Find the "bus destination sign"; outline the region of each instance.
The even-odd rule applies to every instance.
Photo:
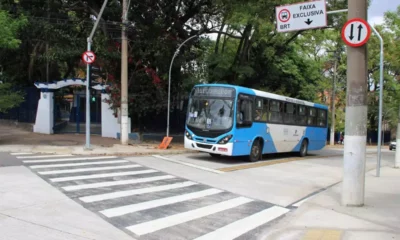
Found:
[[[233,98],[235,95],[235,90],[234,88],[220,87],[198,87],[194,88],[193,96],[196,97],[224,97]]]

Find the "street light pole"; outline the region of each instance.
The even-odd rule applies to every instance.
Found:
[[[86,149],[90,149],[90,125],[91,121],[90,116],[90,70],[90,64],[87,64],[86,83],[86,143],[85,147]],[[98,25],[105,8],[107,4],[108,0],[104,0],[102,7],[96,19],[95,25],[94,26],[91,32],[89,37],[87,39],[87,51],[91,51],[91,46],[93,37]]]
[[[400,106],[399,109],[398,122],[397,126],[396,141],[396,150],[395,159],[395,163],[394,167],[396,168],[400,168],[400,149],[399,151],[398,147],[400,144]]]
[[[174,60],[179,53],[180,49],[185,43],[194,38],[199,36],[199,34],[192,36],[187,39],[182,43],[179,46],[175,52],[171,61],[169,70],[169,74],[168,91],[168,95],[167,120],[167,125],[166,136],[169,137],[170,121],[170,100],[171,82],[171,72]]]
[[[334,72],[333,81],[333,85],[331,101],[331,114],[332,112],[331,121],[331,126],[330,145],[333,146],[334,146],[335,140],[335,104],[336,95],[335,97],[336,89],[337,64],[336,51],[335,53]]]

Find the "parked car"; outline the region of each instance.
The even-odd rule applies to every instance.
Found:
[[[389,150],[396,150],[396,141],[392,141],[389,146]]]

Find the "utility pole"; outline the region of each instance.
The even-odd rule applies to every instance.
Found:
[[[399,112],[398,121],[396,137],[396,149],[395,159],[395,163],[394,167],[396,168],[400,168],[400,151],[397,147],[398,146],[400,145],[400,106],[399,108]]]
[[[127,0],[123,0],[122,21],[122,32],[121,36],[122,42],[121,57],[121,135],[120,133],[121,139],[121,144],[128,145],[128,87],[128,46],[126,32],[126,26],[128,9]]]
[[[46,82],[49,82],[49,57],[48,52],[49,48],[48,37],[46,39]],[[49,25],[50,23],[50,11],[49,13],[50,9],[49,2],[51,0],[47,0],[47,20]]]
[[[335,103],[336,96],[335,95],[336,89],[336,85],[337,67],[337,59],[336,55],[337,53],[335,51],[334,73],[333,80],[333,87],[331,96],[331,115],[332,113],[331,120],[331,126],[330,145],[333,146],[334,146],[335,142]]]
[[[347,76],[346,111],[344,157],[343,165],[342,202],[343,206],[352,206],[359,207],[364,205],[365,179],[367,121],[367,47],[365,43],[362,47],[347,47]],[[348,2],[348,19],[359,18],[363,20],[367,20],[367,0],[353,0]]]

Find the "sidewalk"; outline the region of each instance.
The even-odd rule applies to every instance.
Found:
[[[400,169],[395,169],[391,167],[383,167],[381,170],[381,177],[375,177],[375,170],[366,173],[365,203],[364,207],[344,207],[340,205],[341,193],[341,183],[323,192],[312,197],[299,206],[299,208],[282,219],[277,225],[273,226],[274,230],[263,235],[265,240],[354,240],[387,240],[400,239]]]
[[[88,150],[84,149],[86,141],[85,134],[56,134],[50,135],[34,133],[11,126],[0,125],[0,152],[22,152],[45,153],[49,154],[56,153],[61,154],[88,155],[130,155],[128,156],[139,155],[168,154],[176,154],[190,152],[194,152],[183,148],[183,144],[178,143],[176,144],[172,143],[169,149],[165,150],[156,149],[160,143],[146,143],[125,145],[121,145],[119,139],[106,138],[96,135],[91,135],[90,144],[92,149]]]

